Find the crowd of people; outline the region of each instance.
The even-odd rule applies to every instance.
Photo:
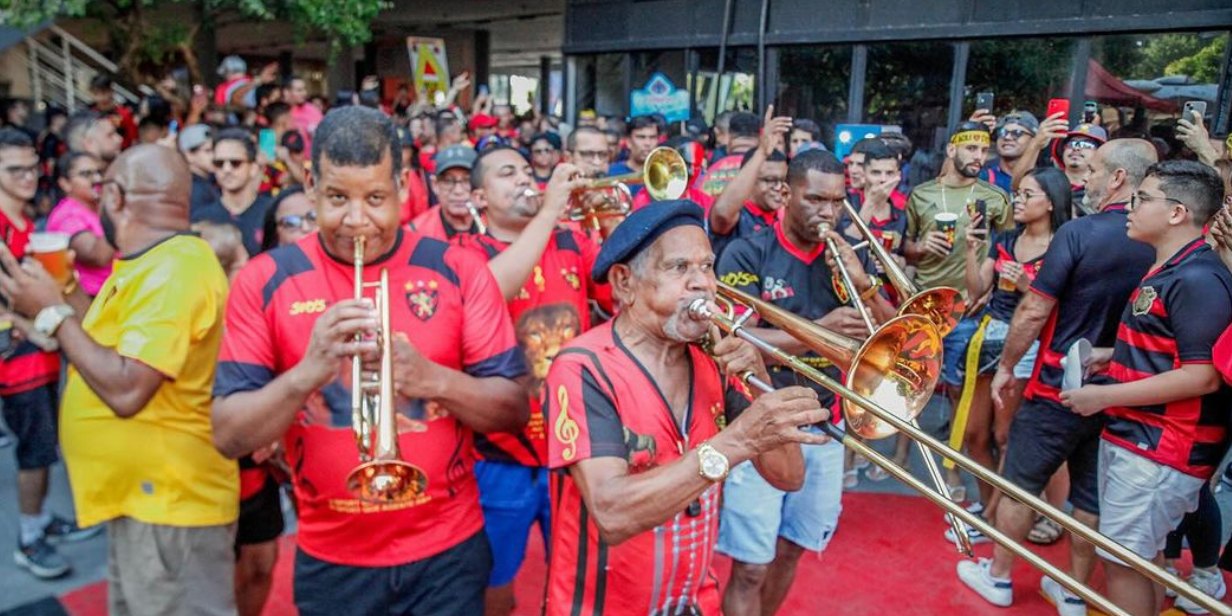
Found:
[[[94,79],[92,108],[69,115],[49,110],[42,132],[32,131],[25,103],[8,103],[0,133],[1,396],[7,437],[17,458],[20,535],[14,561],[39,579],[64,576],[72,567],[54,546],[106,533],[111,614],[260,614],[270,591],[287,487],[298,521],[293,594],[301,614],[512,614],[514,585],[536,525],[550,549],[545,614],[776,614],[787,595],[804,552],[823,552],[840,525],[843,490],[890,476],[827,435],[846,426],[838,396],[734,336],[720,336],[709,321],[719,282],[858,341],[895,316],[906,298],[891,274],[902,271],[918,289],[953,288],[965,308],[939,348],[950,445],[1141,555],[1173,565],[1186,541],[1193,555],[1192,585],[1222,599],[1221,517],[1210,489],[1223,468],[1232,400],[1232,159],[1198,116],[1177,120],[1177,149],[1105,126],[1017,110],[978,109],[952,133],[936,167],[900,132],[862,139],[841,160],[826,148],[812,120],[738,110],[674,125],[657,116],[520,117],[481,94],[462,109],[471,84],[463,74],[439,106],[403,90],[383,101],[375,78],[327,103],[273,64],[254,73],[234,55],[220,65],[221,86],[181,94],[171,80],[134,110],[117,104],[109,78]],[[382,375],[381,343],[389,343],[395,426],[408,492],[383,503],[357,497],[353,471],[361,461],[351,392]],[[1051,544],[1064,534],[1054,522],[981,482],[971,495],[956,469],[947,474],[947,494],[1015,540]],[[1164,589],[1112,556],[1071,537],[1069,573],[1085,582],[1102,562],[1109,598],[1135,616],[1160,613]],[[656,147],[678,153],[690,174],[681,198],[658,201],[638,182],[621,191],[592,189],[595,178],[644,173]],[[1011,606],[1013,553],[998,544],[991,559],[961,560],[956,576],[992,605]],[[804,342],[753,316],[748,331],[838,380],[845,370]],[[46,508],[50,468],[63,454],[77,517]],[[1040,587],[1063,616],[1086,614],[1083,600],[1045,575]],[[59,237],[72,261],[62,276],[39,252]],[[356,279],[387,282],[388,331],[375,299]],[[722,591],[712,569],[716,552],[734,561]],[[906,466],[911,440],[900,436],[891,457]],[[1065,366],[1085,347],[1076,385]],[[868,242],[885,247],[890,263],[874,258]],[[1180,596],[1179,609],[1202,614],[1202,607]],[[967,527],[972,544],[989,539]]]

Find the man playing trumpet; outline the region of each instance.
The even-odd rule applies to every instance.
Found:
[[[771,483],[781,489],[798,489],[804,477],[800,444],[821,444],[825,437],[798,427],[828,420],[813,391],[798,386],[759,396],[737,420],[726,423],[723,374],[752,374],[768,381],[763,361],[753,347],[732,337],[718,341],[713,348],[714,360],[694,343],[708,337],[712,325],[691,315],[689,307],[694,300],[715,298],[714,256],[704,231],[702,209],[688,200],[656,203],[634,212],[605,243],[593,270],[596,281],[609,282],[622,311],[615,319],[576,338],[557,356],[548,374],[543,404],[548,417],[550,466],[565,470],[552,479],[554,514],[546,613],[552,616],[574,613],[687,615],[719,613],[719,598],[711,561],[717,533],[720,486],[730,466],[751,460]]]
[[[393,124],[379,111],[349,106],[328,114],[315,133],[309,191],[315,198],[319,232],[254,259],[235,279],[227,309],[226,332],[218,365],[213,413],[216,447],[232,458],[281,439],[294,480],[300,515],[299,547],[295,568],[295,600],[301,614],[481,614],[491,561],[473,473],[472,432],[518,430],[526,421],[527,396],[515,380],[526,372],[501,293],[481,257],[399,228],[404,178],[399,175],[401,153]],[[377,362],[377,312],[368,300],[355,297],[355,273],[366,282],[379,279],[382,268],[388,272],[390,331],[378,332],[393,339],[391,375],[396,401],[395,439],[418,480],[409,498],[374,505],[356,498],[347,485],[348,474],[359,464],[352,426],[350,367],[355,355]],[[353,257],[358,240],[364,241],[360,267]]]

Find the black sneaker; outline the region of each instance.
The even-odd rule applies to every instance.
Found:
[[[76,542],[91,538],[102,532],[104,526],[98,525],[84,529],[77,526],[76,522],[53,515],[51,520],[43,531],[48,542],[53,545]]]
[[[27,546],[19,544],[14,553],[14,560],[16,564],[40,579],[54,579],[67,574],[71,569],[69,563],[44,538],[40,538]]]

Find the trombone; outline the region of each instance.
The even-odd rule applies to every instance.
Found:
[[[848,368],[848,387],[810,367],[791,355],[759,339],[744,329],[744,319],[734,319],[711,311],[701,299],[690,304],[690,313],[710,320],[721,329],[748,341],[765,353],[804,376],[842,397],[849,428],[861,437],[868,438],[853,410],[871,415],[890,433],[897,430],[957,464],[979,478],[1069,530],[1073,535],[1097,546],[1153,581],[1170,588],[1214,614],[1232,616],[1232,608],[1201,592],[1188,583],[993,472],[961,453],[951,449],[879,402],[901,402],[908,397],[901,392],[879,387],[868,393],[869,384],[882,377],[898,382],[900,373],[913,373],[915,369],[890,362],[905,356],[927,354],[928,345],[903,345],[897,358],[885,352],[860,353]],[[823,430],[913,488],[930,500],[1057,581],[1091,605],[1111,616],[1128,616],[1126,612],[1095,591],[1073,578],[942,494],[938,493],[872,448],[829,424],[823,424]],[[839,336],[813,323],[761,300],[720,285],[719,293],[750,308],[745,318],[756,312],[762,319],[797,338],[811,348]],[[889,329],[905,317],[900,316],[888,322],[864,346],[869,347]],[[937,328],[929,327],[934,336]]]
[[[651,151],[643,165],[643,171],[595,179],[572,193],[565,219],[575,222],[586,222],[597,229],[599,218],[626,216],[632,208],[633,198],[628,185],[642,184],[654,201],[678,199],[685,193],[689,182],[688,168],[682,156],[675,149],[660,146]],[[594,195],[602,195],[601,199]]]
[[[877,330],[868,308],[857,294],[855,285],[851,275],[838,252],[835,242],[828,235],[831,228],[830,223],[823,222],[818,225],[817,230],[828,251],[833,255],[842,282],[852,303],[865,324],[870,335],[876,335]],[[949,497],[950,493],[944,477],[931,452],[917,441],[917,449],[923,460],[927,471],[936,491]],[[954,543],[958,552],[969,557],[974,555],[972,544],[965,525],[957,517],[947,513],[946,518],[954,533]],[[909,420],[914,427],[919,428],[919,422],[914,417]],[[927,319],[929,315],[920,315]],[[934,323],[934,327],[941,328]]]
[[[362,501],[377,504],[405,502],[423,493],[426,486],[426,475],[421,469],[402,460],[398,440],[393,383],[388,270],[381,267],[379,282],[366,283],[363,279],[365,237],[359,236],[354,239],[354,298],[362,299],[365,288],[375,287],[373,302],[378,312],[379,326],[377,337],[381,357],[379,372],[368,379],[364,378],[362,358],[357,354],[352,358],[351,391],[352,423],[361,463],[348,474],[347,488]],[[356,342],[363,336],[357,334]]]

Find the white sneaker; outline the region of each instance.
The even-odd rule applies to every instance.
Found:
[[[1068,591],[1049,576],[1043,576],[1040,583],[1041,589],[1048,599],[1055,605],[1060,616],[1086,616],[1088,611],[1084,600]]]
[[[990,542],[991,540],[979,530],[977,528],[964,524],[971,545],[976,545]],[[955,533],[953,527],[948,527],[945,532],[945,538],[947,542],[956,543]]]
[[[962,582],[986,600],[996,606],[1007,607],[1012,604],[1012,584],[1010,579],[993,577],[990,572],[992,561],[987,558],[980,558],[975,561],[967,560],[959,561],[957,565],[957,574]]]
[[[1189,583],[1202,592],[1218,600],[1224,599],[1227,589],[1222,573],[1218,570],[1211,572],[1195,569],[1188,579]],[[1207,610],[1185,597],[1177,597],[1175,607],[1189,614],[1208,614]]]

